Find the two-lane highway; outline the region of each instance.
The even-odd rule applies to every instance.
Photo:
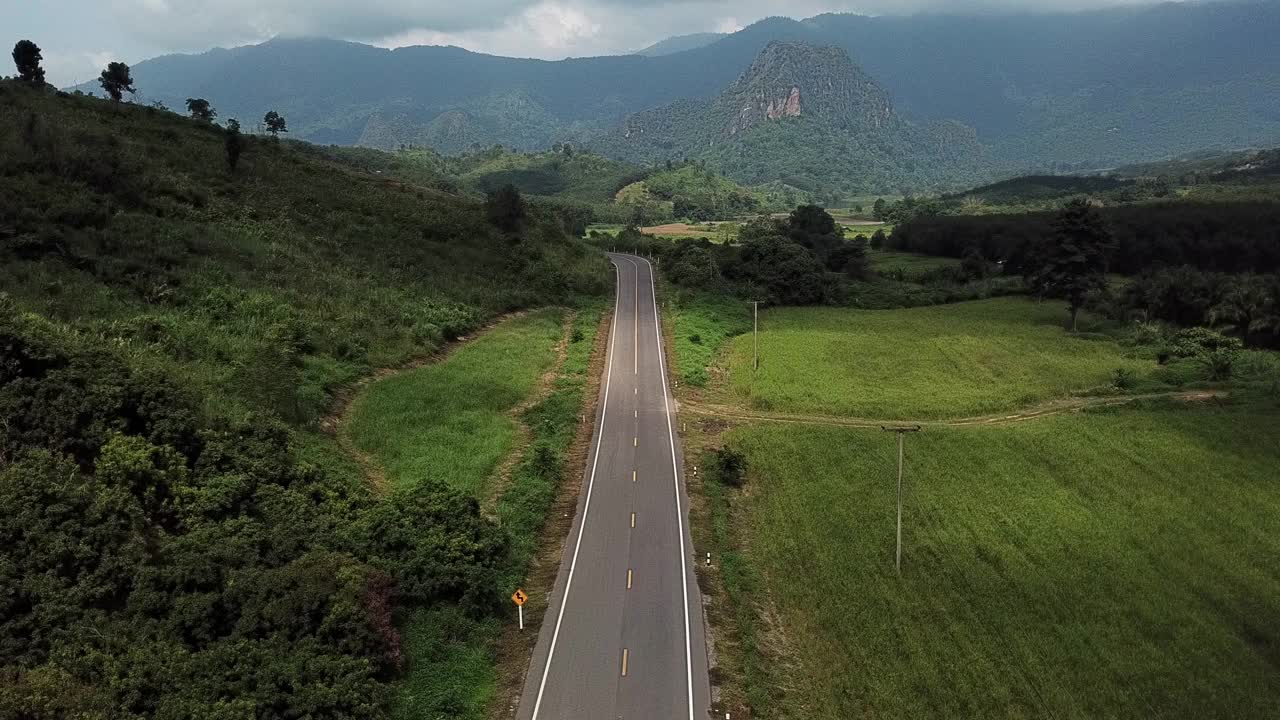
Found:
[[[610,254],[617,271],[617,293],[601,399],[583,493],[525,683],[518,714],[519,720],[702,720],[707,717],[710,696],[705,638],[687,515],[688,504],[674,428],[673,401],[669,391],[651,265],[641,257]]]

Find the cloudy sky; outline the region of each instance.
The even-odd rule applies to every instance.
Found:
[[[788,0],[581,0],[0,0],[0,25],[11,38],[0,38],[5,44],[27,37],[42,47],[49,81],[62,86],[93,78],[108,60],[119,59],[132,63],[164,53],[197,51],[260,42],[280,34],[336,37],[391,47],[418,44],[452,44],[483,52],[548,59],[618,53],[641,48],[670,35],[709,31],[732,31],[766,16],[784,14],[798,19],[826,12],[897,14],[927,10],[1070,9],[1114,5],[1141,0]]]

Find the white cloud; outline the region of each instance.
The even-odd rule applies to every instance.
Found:
[[[522,20],[536,38],[541,46],[548,49],[566,49],[576,42],[589,41],[600,34],[601,25],[591,20],[583,9],[551,2],[538,5],[525,11]]]
[[[733,33],[743,29],[744,26],[734,17],[725,17],[715,23],[714,31],[721,33]]]

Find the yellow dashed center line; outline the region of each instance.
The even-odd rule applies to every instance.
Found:
[[[631,519],[631,528],[635,528],[636,524],[636,514],[632,511],[630,521]]]
[[[633,447],[638,447],[638,437],[635,437],[633,440]]]
[[[628,651],[625,647],[622,652],[622,656],[621,675],[626,678],[628,669]]]
[[[637,481],[637,471],[633,470],[633,483]]]
[[[628,590],[632,588],[633,573],[632,569],[628,569],[627,574],[627,588]]]

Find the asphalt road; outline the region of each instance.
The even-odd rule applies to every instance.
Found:
[[[674,402],[668,388],[650,263],[639,257],[611,253],[618,280],[615,311],[600,402],[584,488],[528,672],[517,715],[520,720],[655,720],[708,718],[710,696],[705,636],[687,515],[688,504],[674,427]]]

